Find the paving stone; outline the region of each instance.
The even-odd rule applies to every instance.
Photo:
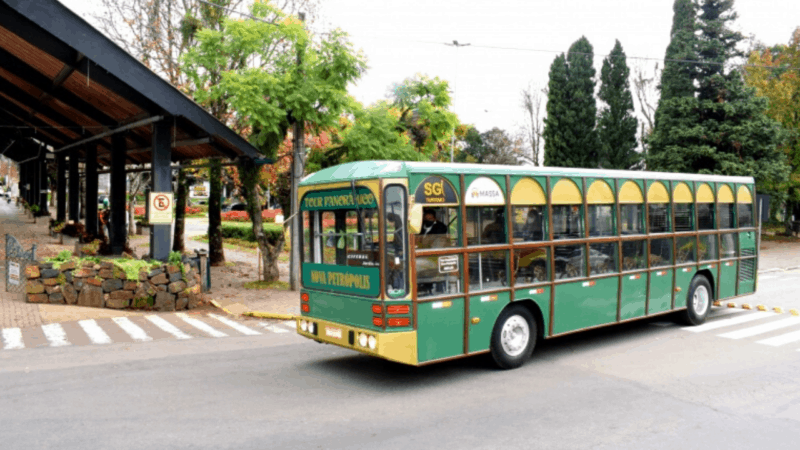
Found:
[[[168,290],[170,293],[175,294],[182,291],[186,288],[186,284],[182,281],[175,281],[177,282],[170,283],[168,286]]]
[[[25,269],[25,275],[27,279],[35,279],[40,277],[40,271],[38,267],[39,266],[32,265],[31,266],[27,266]]]
[[[49,295],[49,303],[54,304],[64,304],[66,303],[65,298],[62,293],[58,292]]]
[[[176,272],[169,275],[169,281],[172,282],[176,282],[182,280],[183,278],[182,274],[180,272]]]
[[[95,286],[99,287],[102,286],[103,281],[100,279],[92,277],[93,278],[88,278],[84,281],[89,285]]]
[[[78,296],[78,292],[72,284],[67,284],[62,287],[61,291],[65,299],[67,304],[76,304]]]
[[[159,311],[175,311],[175,305],[176,307],[175,298],[173,295],[166,292],[158,292],[155,298],[155,309]]]
[[[39,294],[44,292],[45,288],[44,284],[39,281],[33,280],[29,280],[26,284],[25,290],[27,294]]]
[[[157,285],[166,284],[170,281],[169,280],[166,274],[162,273],[152,278],[151,277],[150,282]]]
[[[50,268],[52,269],[45,269],[40,271],[40,274],[42,278],[53,278],[57,277],[60,273],[60,271],[55,269]]]

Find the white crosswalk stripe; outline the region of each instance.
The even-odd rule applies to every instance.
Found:
[[[3,348],[8,350],[13,349],[21,349],[25,347],[24,343],[22,339],[22,333],[20,328],[10,328],[2,330]]]
[[[50,324],[44,325],[41,328],[51,347],[68,346],[72,344],[66,339],[66,334],[62,326],[57,323]]]
[[[193,337],[183,332],[159,316],[150,315],[145,317],[149,321],[164,331],[172,335],[178,339],[190,339]]]
[[[122,330],[135,342],[145,342],[163,338],[162,334],[149,335],[145,328],[135,322],[142,319],[124,317],[115,317],[109,321],[89,319],[73,322],[65,327],[58,323],[49,324],[34,328],[10,328],[0,329],[1,350],[26,349],[26,339],[40,339],[39,328],[44,335],[49,346],[54,347],[77,345],[87,345],[110,344],[114,342],[116,336],[123,338]],[[199,315],[195,316],[184,313],[176,313],[169,315],[149,315],[141,317],[173,338],[182,339],[191,339],[197,336],[186,331],[189,327],[179,327],[174,324],[176,319],[212,338],[219,338],[234,335],[253,336],[288,333],[295,327],[294,322],[289,320],[288,324],[257,321],[248,321],[247,326],[231,318],[215,314]],[[78,327],[88,337],[88,341],[81,335],[76,335]],[[224,330],[216,328],[208,323],[224,325]],[[74,344],[69,338],[75,338]],[[131,340],[121,339],[127,343]]]
[[[795,342],[800,341],[800,330],[792,332],[759,341],[756,343],[771,346],[779,346]]]
[[[109,344],[112,342],[110,338],[97,323],[95,320],[90,319],[86,320],[82,320],[78,322],[79,326],[82,328],[89,338],[94,344]]]
[[[111,319],[132,338],[136,341],[151,341],[152,339],[142,328],[135,324],[129,319],[126,317],[116,317]]]
[[[194,318],[190,317],[184,313],[175,314],[188,324],[214,337],[224,337],[228,336],[226,333],[222,332],[199,320]]]
[[[780,329],[796,325],[800,325],[800,317],[791,317],[788,318],[768,323],[753,327],[726,333],[719,335],[721,337],[733,339],[740,339],[766,333]]]
[[[691,326],[681,328],[684,330],[696,333],[708,331],[749,322],[769,317],[774,317],[776,314],[769,312],[757,312],[728,319],[717,320],[709,322],[699,326]]]
[[[245,335],[251,335],[249,336],[257,335],[261,335],[262,333],[247,327],[234,321],[224,317],[214,314],[207,314],[212,318],[213,318],[236,330]]]

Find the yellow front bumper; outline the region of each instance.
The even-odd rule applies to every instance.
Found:
[[[409,331],[390,333],[383,333],[354,327],[309,317],[297,317],[296,322],[296,330],[300,335],[316,341],[331,344],[361,352],[369,355],[381,357],[385,359],[416,366],[418,363],[416,331]],[[376,338],[376,349],[360,346],[358,337],[360,332]],[[316,335],[302,330],[299,323],[304,320],[315,323]],[[353,344],[350,344],[350,332],[353,332]]]

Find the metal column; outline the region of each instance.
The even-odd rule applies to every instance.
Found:
[[[168,119],[153,123],[152,148],[152,161],[151,192],[172,192],[171,146],[171,121]],[[152,259],[167,261],[171,247],[171,224],[157,224],[151,225],[150,246]]]
[[[66,173],[67,169],[66,158],[66,154],[62,153],[56,155],[57,163],[57,211],[56,220],[60,222],[65,222],[66,218]]]
[[[110,200],[109,241],[112,253],[119,256],[124,250],[127,232],[125,225],[126,211],[126,175],[125,171],[126,151],[125,138],[123,133],[117,133],[112,136],[112,148],[110,182]]]
[[[97,162],[97,149],[95,143],[89,143],[85,149],[86,154],[85,171],[85,184],[86,190],[84,203],[86,211],[85,227],[87,233],[95,236],[98,235],[98,185]]]
[[[78,166],[78,149],[72,149],[69,154],[69,173],[68,188],[69,192],[68,203],[68,216],[70,221],[77,222],[80,220],[79,211],[79,204],[80,194]]]
[[[50,187],[47,166],[46,150],[42,144],[39,160],[37,160],[38,168],[38,182],[39,194],[36,200],[39,207],[40,215],[45,216],[49,216],[49,211],[48,192]]]

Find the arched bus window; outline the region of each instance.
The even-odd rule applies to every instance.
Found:
[[[675,219],[675,232],[694,231],[694,199],[690,187],[685,183],[682,182],[675,185],[673,191],[673,203]]]
[[[429,176],[423,180],[416,189],[414,199],[416,204],[423,205],[423,219],[420,231],[417,235],[415,241],[415,249],[446,248],[460,246],[460,224],[458,220],[459,199],[453,186],[446,178],[438,176]]]
[[[613,190],[608,183],[602,180],[596,180],[589,187],[587,191],[587,208],[589,237],[615,236],[614,224],[615,220],[615,199]],[[608,242],[606,243],[592,243],[589,247],[589,263],[590,275],[600,275],[608,273],[614,273],[618,271],[618,246],[616,242]]]
[[[752,227],[754,222],[753,219],[753,202],[750,190],[745,186],[740,186],[737,191],[737,205],[738,225],[740,228],[747,227]]]
[[[553,222],[553,233],[554,239],[574,239],[585,237],[582,217],[583,201],[580,190],[574,182],[563,177],[552,187],[551,199]],[[585,256],[585,244],[563,245],[554,247],[553,264],[553,270],[557,279],[567,279],[585,277],[587,272]]]
[[[546,227],[546,195],[538,182],[530,178],[523,178],[517,182],[512,191],[511,198],[513,221],[513,242],[535,242],[547,240]]]
[[[645,234],[644,221],[644,197],[642,191],[637,183],[633,181],[627,181],[620,187],[618,196],[620,208],[620,233],[625,236],[636,235],[641,235]],[[622,245],[622,271],[644,270],[647,266],[647,240],[623,240]]]
[[[505,194],[496,181],[487,177],[479,177],[471,181],[464,194],[467,227],[466,234],[468,246],[499,244],[508,243]],[[469,284],[470,292],[508,287],[508,253],[505,249],[468,254],[469,270]]]
[[[723,184],[718,188],[717,197],[717,206],[718,228],[721,229],[726,229],[735,228],[735,206],[733,193],[731,189],[728,185]]]
[[[655,182],[649,186],[648,193],[647,192],[648,206],[649,233],[661,233],[670,231],[669,208],[669,194],[663,183],[659,182]]]
[[[548,239],[547,230],[546,195],[540,184],[532,178],[522,178],[515,185],[511,193],[510,200],[512,206],[513,226],[513,241],[518,244],[544,241]],[[515,263],[515,286],[549,281],[549,248],[545,247],[516,248],[514,253]]]
[[[713,191],[708,184],[702,183],[697,188],[696,202],[697,210],[698,230],[711,230],[715,229],[715,209],[714,207],[715,199]]]

